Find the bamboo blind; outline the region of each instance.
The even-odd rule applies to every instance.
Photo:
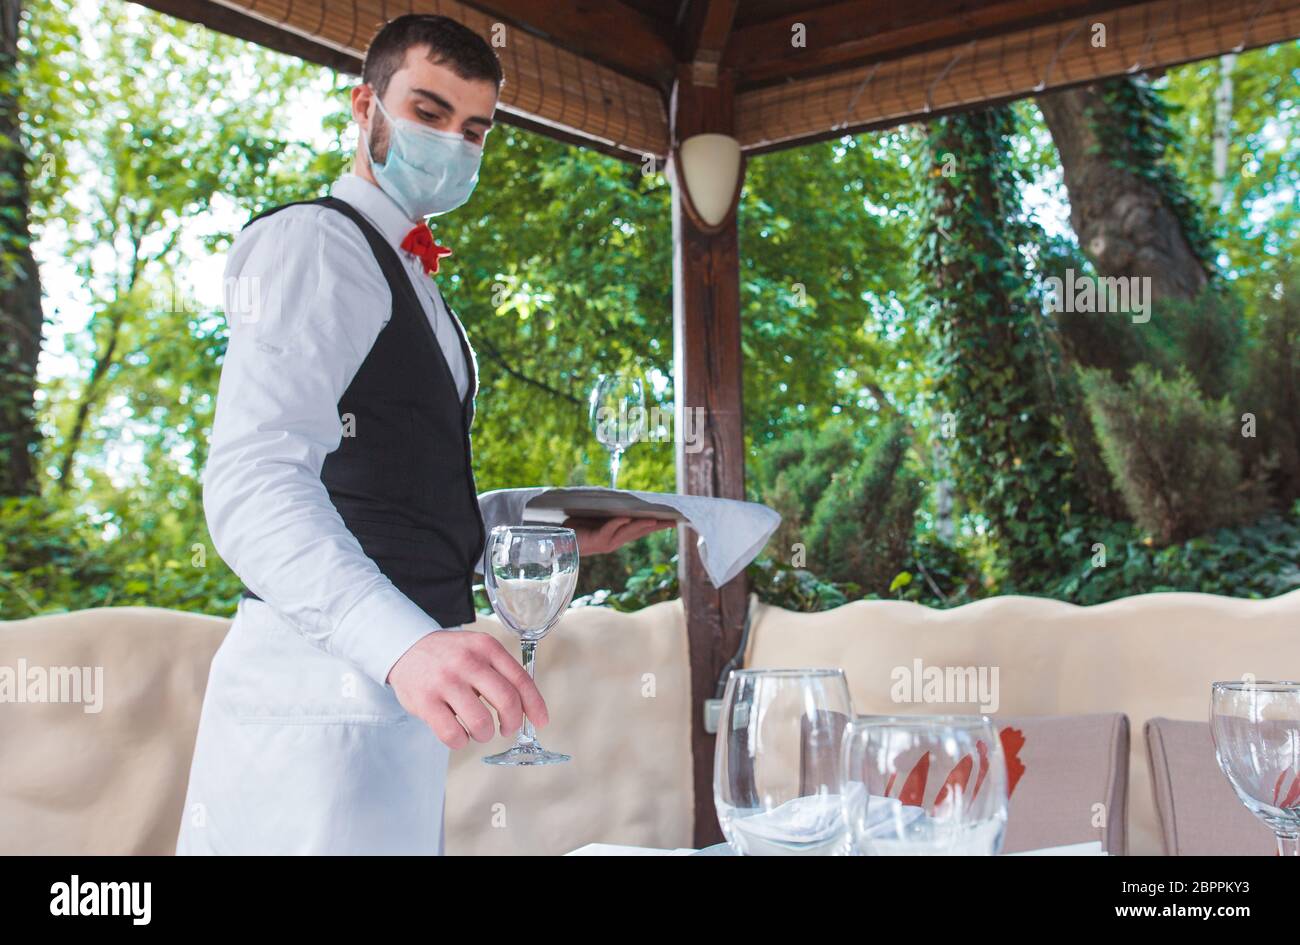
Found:
[[[669,144],[665,100],[655,88],[620,74],[454,0],[214,0],[220,4],[335,49],[361,57],[371,37],[383,22],[406,13],[437,13],[453,17],[493,43],[507,78],[499,106],[502,110],[632,152],[665,156]]]
[[[736,106],[737,137],[748,151],[841,130],[892,125],[937,111],[988,101],[997,101],[1094,79],[1116,76],[1274,43],[1300,36],[1300,0],[1160,0],[1150,3],[972,42],[960,46],[741,93]],[[1097,23],[1105,26],[1105,45],[1094,45]]]
[[[971,41],[958,46],[873,63],[739,93],[736,104],[736,134],[745,150],[775,147],[842,131],[896,124],[946,110],[1017,97],[1085,81],[1126,74],[1300,37],[1300,0],[1155,0],[1106,12]],[[459,20],[494,43],[507,77],[500,106],[505,112],[637,154],[665,156],[670,138],[664,97],[654,87],[621,74],[455,0],[213,0],[219,4],[358,58],[381,23],[407,12],[441,13]],[[1098,27],[1105,27],[1105,42],[1099,43]]]

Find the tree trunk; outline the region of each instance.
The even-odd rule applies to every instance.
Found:
[[[28,213],[27,156],[21,140],[18,115],[17,52],[21,0],[0,0],[0,134],[6,139],[0,149],[0,242],[4,262],[0,264],[0,497],[32,493],[38,490],[33,459],[38,436],[34,407],[37,361],[40,353],[42,324],[41,292],[38,269],[30,248]]]
[[[1072,457],[1053,447],[1062,436],[1048,375],[1036,335],[1041,317],[1028,285],[1027,262],[1019,248],[1028,237],[1017,223],[1020,206],[1016,177],[1008,155],[1015,122],[1007,108],[992,108],[936,120],[932,125],[919,171],[924,184],[917,265],[930,282],[935,386],[939,409],[947,412],[944,448],[950,449],[956,482],[966,502],[987,516],[1008,575],[1004,590],[1034,591],[1052,577],[1062,558],[1062,536],[1087,509],[1087,498],[1078,487]],[[942,155],[955,155],[951,173],[944,169]]]
[[[1220,60],[1220,81],[1215,94],[1215,121],[1212,140],[1213,170],[1212,197],[1215,210],[1221,211],[1226,192],[1226,183],[1234,99],[1233,75],[1237,57],[1235,53],[1223,54]]]
[[[1118,79],[1108,90],[1104,84],[1093,84],[1039,96],[1038,102],[1059,152],[1071,206],[1071,220],[1081,247],[1103,277],[1150,277],[1152,303],[1167,299],[1188,300],[1196,296],[1208,283],[1208,269],[1188,228],[1187,210],[1168,186],[1161,186],[1158,156],[1153,158],[1153,137],[1162,131],[1162,116],[1150,113],[1146,100],[1129,79]],[[1115,107],[1108,93],[1132,105],[1140,118],[1138,125]]]
[[[97,356],[74,413],[74,420],[63,446],[63,455],[60,465],[58,484],[59,492],[66,492],[70,487],[75,459],[92,409],[98,398],[101,384],[114,363],[124,317],[123,312],[117,311],[110,320],[105,346],[101,354]]]

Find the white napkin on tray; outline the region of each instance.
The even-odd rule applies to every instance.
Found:
[[[698,535],[697,545],[704,568],[715,587],[719,587],[734,577],[758,555],[780,523],[781,517],[776,511],[762,504],[730,499],[582,486],[578,487],[538,487],[495,490],[478,496],[486,527],[505,524],[523,524],[528,504],[545,494],[548,504],[563,500],[564,493],[599,493],[613,497],[630,497],[648,504],[672,508]]]

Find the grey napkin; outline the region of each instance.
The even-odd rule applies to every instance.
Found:
[[[479,500],[487,529],[504,524],[523,524],[528,504],[545,494],[547,505],[563,500],[564,494],[589,496],[596,492],[607,498],[626,497],[641,503],[673,509],[698,535],[697,545],[704,568],[715,587],[719,587],[734,577],[758,555],[780,523],[781,517],[776,511],[762,504],[730,499],[591,487],[561,488],[540,487],[496,490],[480,495]],[[534,513],[528,517],[534,520],[547,515]]]

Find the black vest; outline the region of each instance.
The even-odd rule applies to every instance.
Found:
[[[338,448],[325,458],[320,476],[336,509],[365,552],[393,584],[442,626],[450,627],[475,620],[471,582],[486,539],[472,471],[470,431],[477,380],[473,359],[462,332],[458,332],[470,380],[466,397],[461,401],[449,366],[399,256],[380,234],[355,208],[337,198],[327,197],[305,202],[327,207],[351,218],[365,237],[387,281],[392,301],[391,316],[337,405],[345,433]],[[245,226],[295,203],[262,212]]]

